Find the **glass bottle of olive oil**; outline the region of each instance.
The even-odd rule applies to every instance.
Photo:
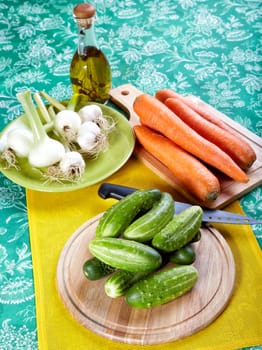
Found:
[[[102,103],[106,103],[109,97],[109,92],[111,88],[111,69],[108,61],[105,55],[98,46],[96,39],[94,28],[95,15],[96,11],[93,5],[86,3],[77,5],[74,9],[74,18],[78,26],[78,47],[73,57],[70,68],[70,78],[74,95],[75,94],[83,96],[86,101],[90,101]]]

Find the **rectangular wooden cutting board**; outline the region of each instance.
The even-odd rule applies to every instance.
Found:
[[[217,174],[221,185],[221,193],[215,201],[210,204],[202,203],[192,196],[182,185],[176,177],[171,173],[167,167],[160,162],[153,156],[146,151],[138,144],[136,145],[135,152],[136,156],[146,165],[157,174],[166,181],[177,191],[178,195],[177,199],[215,209],[223,208],[224,207],[262,184],[262,139],[258,136],[231,119],[221,113],[219,118],[235,131],[251,145],[255,151],[258,159],[248,171],[249,181],[248,183],[239,183],[228,178],[221,173]],[[129,121],[132,126],[140,124],[139,119],[133,109],[133,104],[136,97],[143,93],[143,92],[130,84],[125,84],[111,90],[110,95],[111,101],[129,114]]]

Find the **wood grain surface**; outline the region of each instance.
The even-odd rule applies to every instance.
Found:
[[[125,343],[142,345],[163,343],[177,340],[193,334],[206,327],[219,316],[227,305],[233,292],[235,277],[235,265],[231,250],[222,236],[218,231],[211,227],[201,229],[202,236],[200,241],[194,244],[197,258],[194,264],[199,273],[199,278],[193,289],[186,294],[166,304],[149,309],[138,309],[128,306],[123,297],[112,299],[107,296],[104,291],[104,282],[106,277],[98,281],[89,281],[82,272],[82,267],[85,261],[91,257],[87,246],[94,236],[96,227],[102,214],[101,214],[88,221],[75,231],[62,250],[57,267],[57,285],[58,291],[65,306],[74,318],[82,325],[95,333],[109,339]]]
[[[216,173],[221,185],[221,193],[215,201],[208,203],[201,202],[192,196],[188,191],[170,171],[167,167],[150,154],[138,144],[135,149],[135,153],[139,159],[157,174],[171,185],[176,190],[179,195],[179,199],[185,201],[213,209],[219,209],[224,207],[252,190],[262,184],[262,139],[253,133],[231,119],[221,113],[220,114],[220,119],[228,125],[232,129],[237,132],[239,136],[245,139],[252,146],[256,153],[258,159],[248,171],[249,181],[248,183],[240,183],[230,179],[221,173],[217,172]],[[133,109],[133,104],[136,97],[143,92],[139,90],[130,84],[126,84],[111,90],[110,95],[112,102],[120,107],[128,113],[131,125],[139,124],[139,119]]]

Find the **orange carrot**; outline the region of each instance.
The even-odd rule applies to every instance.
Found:
[[[206,103],[199,98],[193,95],[188,95],[183,97],[183,101],[190,107],[198,113],[204,118],[223,129],[225,129],[231,133],[238,136],[239,138],[239,134],[221,119],[221,116],[223,119],[224,115],[216,109],[210,105]]]
[[[212,172],[198,160],[166,137],[157,133],[145,126],[137,125],[134,129],[137,139],[144,148],[167,167],[175,176],[185,188],[197,198],[205,202],[216,199],[220,191],[220,185],[218,180]]]
[[[214,124],[203,118],[186,104],[183,101],[176,98],[169,98],[165,100],[165,105],[169,108],[181,119],[203,137],[216,145],[224,151],[243,169],[247,169],[251,166],[255,159],[251,147],[246,146],[246,143],[242,142],[242,139],[230,133],[226,129],[222,129],[218,126]]]
[[[159,100],[164,103],[169,98],[177,98],[181,100],[198,113],[204,118],[216,125],[233,133],[238,135],[236,132],[225,123],[221,120],[219,118],[220,112],[218,111],[214,108],[204,102],[199,98],[193,95],[187,95],[185,96],[178,93],[177,93],[171,89],[161,89],[163,90],[159,90],[155,93],[155,97]]]
[[[252,147],[247,141],[240,137],[239,133],[232,128],[226,123],[222,120],[225,116],[225,115],[210,105],[203,101],[199,98],[193,95],[184,96],[170,89],[164,89],[157,91],[155,95],[157,99],[164,103],[166,99],[171,98],[177,98],[181,100],[190,107],[202,117],[210,122],[232,134],[239,139],[240,146],[242,150],[246,152],[246,159],[241,167],[244,169],[248,169],[255,162],[256,158],[256,154]]]
[[[160,89],[162,90],[158,90],[155,94],[155,97],[160,101],[164,103],[165,103],[165,100],[169,98],[179,98],[179,99],[183,98],[183,95],[181,95],[170,89]]]
[[[141,123],[151,128],[160,132],[184,149],[227,175],[233,179],[240,182],[247,182],[248,178],[244,171],[233,161],[231,157],[214,144],[204,138],[191,128],[177,116],[165,105],[154,97],[147,94],[141,94],[136,99],[133,106],[135,111],[139,117]]]

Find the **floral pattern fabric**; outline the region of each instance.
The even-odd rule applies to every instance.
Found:
[[[261,101],[261,44],[260,40],[261,0],[178,0],[96,0],[92,1],[97,10],[96,35],[100,46],[107,56],[112,68],[114,87],[127,83],[131,83],[141,90],[153,95],[156,90],[167,87],[171,88],[182,94],[195,94],[259,136],[262,136]],[[18,92],[29,88],[33,91],[44,90],[58,100],[67,100],[72,94],[69,78],[69,66],[77,44],[77,29],[72,17],[73,8],[78,2],[71,0],[6,0],[0,4],[0,131],[23,112],[16,98]],[[29,237],[25,190],[12,182],[0,173],[0,350],[30,350],[37,349],[37,337],[32,266]],[[260,186],[240,199],[246,214],[257,218],[262,217],[262,190]],[[259,244],[262,245],[262,225],[255,225],[253,229]]]

